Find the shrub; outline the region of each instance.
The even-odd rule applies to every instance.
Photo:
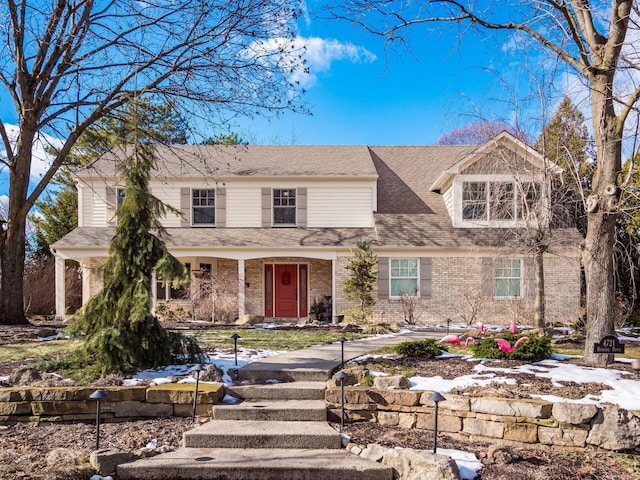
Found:
[[[509,333],[500,334],[495,337],[484,338],[479,342],[471,344],[470,347],[475,357],[480,358],[485,358],[513,360],[541,360],[547,358],[551,355],[552,351],[550,344],[550,339],[545,337],[531,336],[529,342],[524,342],[513,352],[509,354],[500,350],[494,338],[502,338],[514,345],[516,341],[525,335],[516,335]]]
[[[448,352],[446,346],[437,343],[436,339],[426,339],[424,340],[409,342],[403,342],[393,347],[393,350],[397,353],[408,357],[419,358],[432,358],[441,354],[443,350]]]

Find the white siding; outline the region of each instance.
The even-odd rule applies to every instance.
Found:
[[[449,214],[452,223],[454,222],[455,208],[455,198],[453,185],[450,185],[444,193],[443,198],[444,202]]]
[[[158,184],[154,185],[152,184],[150,188],[152,194],[166,204],[179,210],[180,210],[180,188],[173,185],[169,186],[169,185]],[[180,227],[181,225],[180,217],[168,211],[167,214],[162,220],[162,225],[167,228]]]
[[[325,227],[373,227],[373,216],[372,187],[354,186],[352,183],[332,186],[321,187],[309,186],[307,193],[307,211],[308,227],[312,228]]]
[[[261,227],[261,185],[251,186],[234,187],[232,184],[228,183],[226,187],[226,227]]]
[[[106,186],[99,183],[97,187],[89,188],[86,189],[86,193],[91,199],[85,203],[85,207],[89,206],[85,215],[86,222],[85,223],[86,226],[101,227],[107,226],[106,192]]]

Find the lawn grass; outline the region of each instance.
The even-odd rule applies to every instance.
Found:
[[[640,346],[631,346],[627,343],[625,346],[625,353],[621,354],[615,354],[615,358],[638,359],[640,358]],[[584,356],[584,350],[576,348],[564,348],[560,345],[554,345],[553,349],[555,353],[577,356]]]
[[[31,359],[48,358],[67,356],[73,351],[81,347],[81,340],[54,340],[43,342],[30,342],[2,345],[0,348],[0,363],[11,362],[11,361],[18,362]]]
[[[201,348],[229,348],[234,346],[234,342],[230,335],[237,333],[240,337],[237,342],[238,348],[244,348],[283,351],[296,350],[316,345],[333,343],[343,336],[348,340],[366,337],[368,335],[353,333],[329,332],[299,330],[276,330],[248,329],[235,331],[229,330],[198,330],[187,333],[195,336]]]

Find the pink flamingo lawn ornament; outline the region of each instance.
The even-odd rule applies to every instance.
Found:
[[[477,328],[483,335],[487,333],[487,327],[481,322],[476,322],[476,324],[475,324]]]
[[[509,332],[513,334],[517,334],[519,331],[518,327],[515,321],[511,319],[510,323]]]
[[[463,347],[461,344],[461,340],[459,336],[454,334],[450,334],[442,338],[438,343],[445,343],[456,346],[463,349],[467,348],[469,344],[475,341],[474,337],[467,337]]]
[[[508,340],[498,338],[494,338],[500,350],[504,352],[509,354],[514,352],[518,348],[522,342],[528,342],[531,340],[527,337],[520,337],[512,347]]]

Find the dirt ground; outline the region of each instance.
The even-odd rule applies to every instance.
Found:
[[[478,477],[482,480],[577,479],[610,480],[631,480],[640,478],[640,453],[613,453],[595,449],[573,452],[559,450],[504,447],[489,444],[464,442],[445,436],[439,436],[438,447],[457,449],[474,453],[485,464]],[[95,425],[77,423],[41,425],[27,424],[0,426],[0,480],[87,480],[94,472],[88,463],[89,454],[95,447]],[[135,450],[143,447],[155,439],[158,446],[167,445],[178,447],[184,431],[193,427],[189,418],[167,418],[102,424],[100,448],[118,447]],[[387,446],[405,447],[430,450],[433,445],[432,432],[420,430],[409,430],[370,423],[358,423],[345,425],[345,432],[358,444],[378,443]],[[547,379],[520,374],[514,377],[519,381],[519,387],[508,386],[508,390],[498,385],[483,388],[483,395],[506,395],[523,397],[533,393],[553,394],[560,393]],[[444,360],[410,360],[418,375],[438,375],[449,378],[472,373],[473,363],[461,360],[448,359]],[[40,327],[0,329],[0,345],[11,343],[32,341]],[[572,384],[562,388],[561,395],[579,399],[590,393],[598,393],[604,386],[597,384]],[[6,375],[19,365],[0,363],[0,375]],[[611,368],[630,369],[625,364],[614,364]],[[401,360],[387,360],[392,363]]]

